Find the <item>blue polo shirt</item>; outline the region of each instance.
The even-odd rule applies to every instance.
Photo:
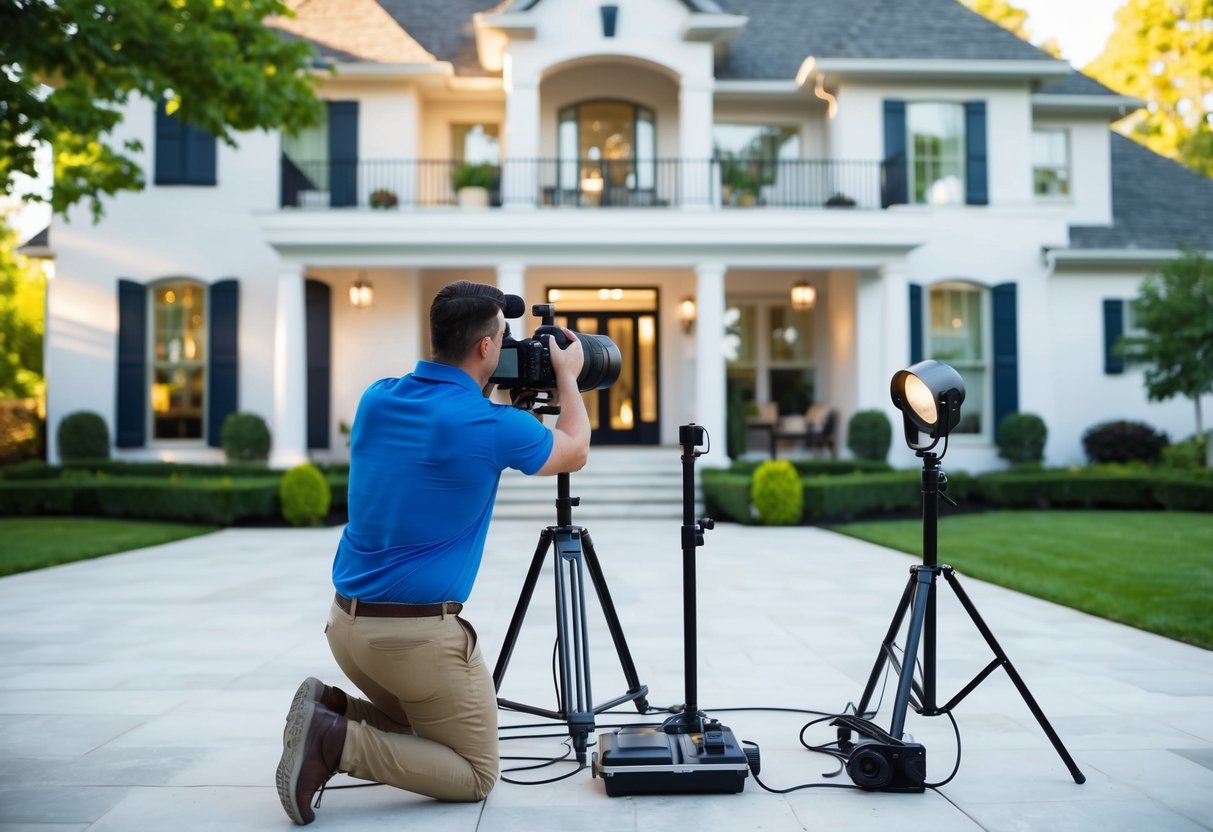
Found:
[[[411,375],[375,381],[361,397],[351,433],[351,460],[348,499],[349,518],[333,562],[333,583],[344,597],[374,602],[429,603],[466,600],[478,571],[502,469],[510,467],[531,475],[544,465],[553,448],[553,434],[531,414],[484,398],[475,380],[460,368],[422,360]]]

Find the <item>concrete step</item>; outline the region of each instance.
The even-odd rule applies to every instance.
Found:
[[[573,509],[573,520],[576,525],[595,518],[668,518],[677,523],[682,518],[682,467],[680,447],[649,448],[592,448],[589,462],[583,470],[570,475],[570,496],[580,498],[580,504]],[[525,519],[551,525],[556,523],[555,501],[558,487],[556,477],[528,477],[510,469],[502,474],[494,514],[496,518]],[[696,486],[697,511],[701,510],[701,494]]]

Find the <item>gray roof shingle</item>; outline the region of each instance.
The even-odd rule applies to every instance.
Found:
[[[1185,245],[1213,252],[1213,180],[1149,150],[1130,139],[1113,132],[1111,141],[1113,224],[1109,226],[1071,226],[1070,249],[1127,249],[1170,250]]]
[[[779,79],[794,77],[805,57],[836,58],[1007,60],[1050,61],[1052,57],[954,0],[826,0],[820,3],[803,0],[721,0],[721,5],[729,12],[749,16],[749,23],[731,45],[717,76],[732,79]]]

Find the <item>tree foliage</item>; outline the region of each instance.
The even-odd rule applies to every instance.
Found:
[[[1134,307],[1136,323],[1147,335],[1122,338],[1122,351],[1146,364],[1145,377],[1148,398],[1157,402],[1180,394],[1193,400],[1196,408],[1196,433],[1203,432],[1200,395],[1213,393],[1213,262],[1197,251],[1186,251],[1182,257],[1165,263],[1143,283]]]
[[[996,23],[1026,41],[1030,41],[1033,35],[1027,25],[1028,13],[1005,0],[961,0],[962,3],[973,11]],[[1056,39],[1051,38],[1038,45],[1039,48],[1056,58],[1061,58],[1060,47]]]
[[[1213,0],[1127,0],[1116,14],[1116,26],[1102,54],[1084,71],[1116,91],[1145,100],[1148,106],[1124,121],[1121,130],[1154,151],[1175,159],[1196,170],[1213,177]]]
[[[266,16],[290,13],[278,0],[0,0],[0,194],[14,193],[14,174],[35,175],[35,145],[46,142],[55,150],[51,207],[58,213],[87,198],[96,218],[102,213],[101,197],[125,190],[139,190],[145,184],[141,168],[129,154],[143,150],[139,142],[128,140],[117,146],[109,133],[121,119],[120,107],[136,94],[155,101],[166,98],[169,112],[233,145],[236,132],[284,127],[291,130],[319,122],[322,113],[310,72],[313,51],[307,42],[287,39],[261,23]]]
[[[15,233],[0,219],[0,398],[30,398],[40,395],[43,367],[43,326],[46,279],[41,270],[33,267],[17,254]]]

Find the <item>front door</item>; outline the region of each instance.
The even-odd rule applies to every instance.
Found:
[[[656,444],[660,441],[659,418],[658,322],[656,311],[602,309],[583,312],[562,309],[560,301],[556,301],[558,314],[557,323],[584,334],[607,335],[620,351],[621,369],[618,380],[608,388],[583,393],[592,429],[592,442],[597,445],[616,444]],[[626,292],[644,292],[651,295],[655,306],[656,290],[622,290]],[[556,290],[564,295],[579,294],[584,290]]]

